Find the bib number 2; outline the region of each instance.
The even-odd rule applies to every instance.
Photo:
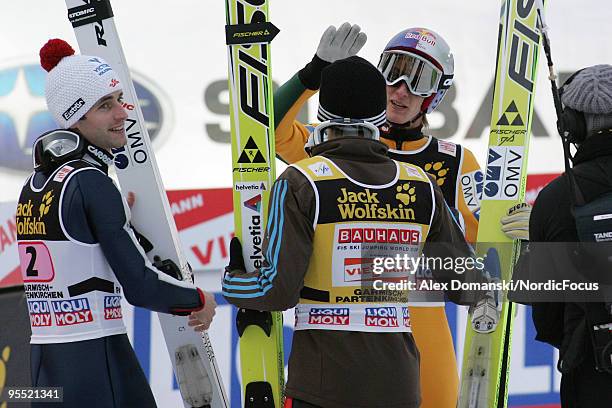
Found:
[[[22,276],[24,282],[50,282],[54,277],[54,269],[49,250],[43,242],[20,242],[18,246]]]

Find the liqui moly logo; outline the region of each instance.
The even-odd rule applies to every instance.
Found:
[[[104,319],[106,320],[121,319],[122,317],[121,300],[121,296],[104,296]]]
[[[407,307],[402,307],[402,312],[403,326],[409,328],[410,326],[411,328],[409,311]]]
[[[381,307],[377,308],[365,308],[365,325],[373,327],[398,327],[397,310],[393,307]]]
[[[57,301],[51,301],[52,309],[55,315],[56,323],[59,326],[63,326],[87,323],[93,321],[93,317],[87,298],[76,298],[76,299]]]
[[[309,312],[309,324],[330,325],[348,325],[350,320],[348,308],[312,308]]]
[[[419,230],[409,229],[369,228],[343,228],[338,230],[338,243],[396,243],[407,244],[418,243],[420,238],[420,234]]]
[[[28,308],[30,317],[31,327],[38,327],[51,326],[52,322],[51,316],[51,312],[48,301],[28,301]]]

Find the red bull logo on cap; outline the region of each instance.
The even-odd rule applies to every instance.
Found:
[[[436,35],[431,32],[425,29],[420,29],[406,33],[405,38],[408,39],[413,39],[417,41],[422,41],[434,47],[436,43]]]

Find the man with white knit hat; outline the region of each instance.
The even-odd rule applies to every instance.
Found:
[[[575,181],[571,190],[568,174],[564,174],[551,181],[538,195],[526,224],[528,228],[525,238],[530,240],[530,249],[519,262],[518,274],[538,279],[544,276],[560,280],[567,276],[567,270],[587,277],[591,263],[600,261],[575,250],[575,242],[581,242],[580,248],[601,250],[602,241],[610,241],[604,237],[612,235],[612,221],[605,215],[612,211],[612,115],[612,65],[596,65],[582,69],[571,76],[559,90],[563,109],[558,125],[561,134],[578,147],[572,158],[572,171]],[[537,334],[536,339],[550,344],[559,350],[558,368],[561,373],[561,403],[564,408],[595,408],[612,406],[612,337],[609,330],[594,330],[595,326],[605,327],[612,322],[612,313],[609,307],[609,293],[602,284],[609,283],[611,266],[597,267],[587,282],[598,282],[602,289],[597,292],[583,292],[561,293],[562,299],[530,296],[527,301],[532,302],[532,314]],[[563,243],[571,243],[572,251],[555,251],[551,257],[542,258],[554,248],[566,248]],[[606,231],[600,235],[601,239],[594,234],[599,230]],[[610,262],[607,251],[604,262]],[[583,298],[586,303],[575,303]],[[587,225],[588,234],[582,233]],[[596,212],[585,217],[590,210]],[[531,257],[531,262],[523,261]]]
[[[149,262],[129,225],[129,209],[107,173],[113,162],[111,149],[126,145],[124,123],[127,117],[122,100],[122,84],[115,72],[102,58],[74,54],[74,50],[63,40],[51,40],[40,50],[41,64],[48,72],[45,91],[48,108],[61,128],[39,136],[33,147],[34,171],[23,186],[17,209],[17,224],[20,260],[32,330],[31,347],[32,385],[38,387],[63,387],[63,403],[43,403],[41,407],[156,407],[155,401],[145,375],[129,342],[122,318],[121,301],[122,293],[131,304],[159,312],[190,316],[195,330],[204,330],[210,325],[216,305],[213,296],[192,285],[167,276]]]
[[[122,84],[117,75],[105,61],[98,57],[79,55],[70,55],[74,52],[67,43],[60,40],[51,40],[41,51],[41,65],[49,72],[46,79],[45,94],[48,108],[55,120],[62,129],[76,129],[91,143],[104,148],[121,147],[126,143],[123,125],[127,115],[122,106]],[[88,122],[87,112],[96,117],[101,110],[112,115],[102,127],[97,121],[105,119],[93,119]]]

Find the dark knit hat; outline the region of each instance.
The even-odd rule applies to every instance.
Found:
[[[386,82],[378,69],[366,60],[356,55],[348,58],[336,61],[323,69],[321,76],[321,85],[319,95],[319,106],[317,118],[321,121],[327,121],[333,119],[354,119],[367,121],[377,126],[384,124],[386,119]]]
[[[563,87],[562,101],[564,105],[584,114],[588,134],[600,130],[612,128],[612,65],[608,65],[602,64],[588,67],[577,73],[570,83]]]
[[[563,92],[562,101],[564,105],[581,112],[596,114],[601,114],[612,113],[612,65],[602,65],[588,67],[577,73],[570,83],[563,87]]]

